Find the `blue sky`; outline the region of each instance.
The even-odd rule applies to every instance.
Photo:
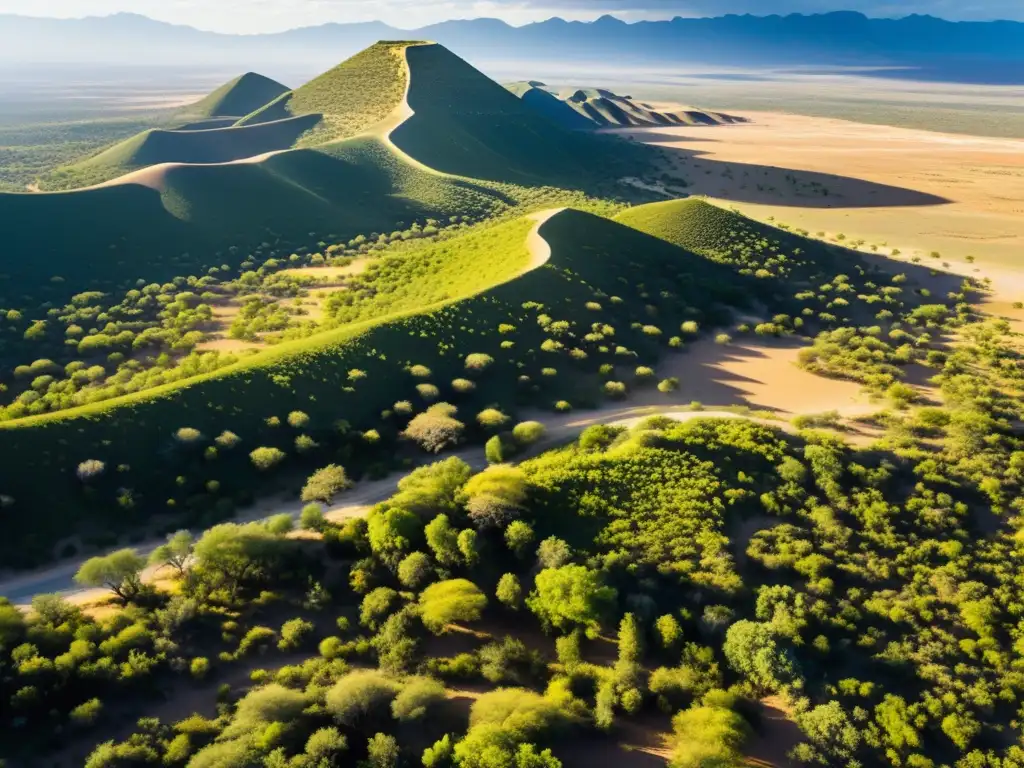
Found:
[[[999,18],[1024,20],[1024,0],[442,0],[434,3],[421,0],[30,0],[0,0],[0,12],[41,16],[76,17],[128,11],[167,21],[218,31],[248,33],[274,31],[332,21],[345,22],[379,19],[400,27],[411,28],[450,18],[498,17],[517,25],[556,16],[587,21],[607,12],[631,20],[744,13],[756,14],[858,10],[873,16],[891,17],[923,12],[951,19],[981,20]]]

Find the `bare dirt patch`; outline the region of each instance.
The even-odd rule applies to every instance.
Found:
[[[802,735],[797,725],[792,719],[792,713],[788,705],[779,696],[769,696],[759,702],[759,722],[754,737],[745,749],[746,764],[758,768],[791,768],[796,764],[787,757],[787,753],[802,741]]]
[[[696,401],[707,406],[723,407],[744,406],[759,410],[772,411],[786,417],[835,410],[849,418],[879,409],[868,402],[858,383],[821,377],[799,368],[796,363],[804,343],[786,340],[770,341],[744,340],[721,345],[711,340],[702,340],[688,346],[683,353],[667,355],[656,369],[658,378],[677,377],[680,381],[679,389],[667,395],[651,388],[633,393],[629,402],[636,405],[686,405]]]

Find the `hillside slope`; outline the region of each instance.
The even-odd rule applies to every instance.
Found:
[[[290,91],[239,121],[240,127],[303,115],[318,115],[322,121],[315,132],[301,141],[300,146],[313,146],[353,136],[370,128],[390,115],[401,102],[406,89],[407,79],[404,52],[407,46],[416,44],[404,42],[378,42],[294,91]]]
[[[416,160],[443,172],[484,179],[533,184],[556,184],[579,187],[613,175],[630,164],[629,155],[639,151],[623,142],[572,132],[541,116],[501,86],[440,45],[432,44],[408,47],[405,51],[411,74],[407,101],[414,114],[390,135],[394,144]]]
[[[238,119],[259,109],[289,90],[286,86],[274,80],[253,72],[248,72],[226,83],[195,104],[184,107],[178,114],[181,119],[189,121],[234,117]]]
[[[746,306],[749,280],[725,267],[607,219],[569,209],[550,218],[539,230],[552,249],[549,263],[479,294],[386,319],[377,318],[309,339],[284,344],[209,375],[76,410],[0,424],[0,460],[7,471],[0,492],[9,499],[10,534],[0,545],[3,562],[24,566],[50,556],[55,542],[71,532],[106,541],[112,533],[140,527],[152,515],[174,511],[185,514],[184,522],[213,521],[266,484],[266,476],[252,467],[247,454],[259,446],[279,448],[289,456],[285,466],[314,467],[337,455],[349,456],[352,471],[395,456],[395,439],[406,417],[391,412],[395,402],[408,400],[421,410],[430,401],[407,370],[410,365],[425,365],[441,399],[452,399],[469,414],[494,403],[511,413],[518,403],[548,404],[563,398],[579,403],[599,396],[598,366],[606,362],[623,366],[622,375],[639,363],[652,364],[667,347],[667,337],[649,332],[653,316],[665,330],[691,319],[709,327],[729,320],[728,306]],[[486,391],[453,390],[448,382],[466,374],[463,359],[473,352],[491,356]],[[309,416],[300,433],[312,438],[314,447],[295,451],[296,429],[274,425],[294,410]],[[238,449],[203,453],[212,439],[228,430],[241,438]],[[86,460],[102,462],[103,471],[82,481],[75,469]],[[186,426],[202,433],[199,443],[176,442],[175,431]],[[521,258],[504,250],[486,249],[489,259]],[[127,517],[116,501],[129,494],[133,513]],[[559,333],[564,341],[551,345],[544,342]],[[516,248],[526,248],[520,228]],[[339,417],[346,420],[345,432],[336,427]],[[374,429],[370,444],[362,435]]]
[[[83,290],[127,290],[138,278],[161,283],[177,276],[202,273],[215,264],[237,267],[251,248],[267,242],[280,249],[312,244],[330,234],[340,239],[393,230],[398,222],[485,212],[505,198],[501,193],[483,186],[420,171],[400,161],[379,140],[365,138],[332,146],[329,151],[301,150],[277,154],[257,162],[214,165],[159,165],[126,177],[125,182],[97,188],[50,194],[0,194],[0,273],[0,307],[23,309],[41,301],[59,301]],[[214,253],[237,245],[238,255]]]
[[[225,163],[291,147],[302,134],[317,124],[318,116],[308,115],[250,126],[204,129],[200,126],[190,126],[190,130],[172,130],[150,129],[68,169],[66,173],[75,175],[79,183],[95,180],[101,182],[136,169],[162,163]],[[54,182],[62,177],[61,170],[53,174]]]
[[[545,87],[544,83],[536,81],[526,81],[506,84],[506,89],[519,98],[529,107],[559,126],[572,130],[586,130],[594,128],[593,121],[582,115]]]

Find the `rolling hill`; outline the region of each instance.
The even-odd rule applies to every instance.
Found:
[[[234,268],[251,250],[269,242],[274,250],[311,245],[330,234],[342,239],[395,229],[397,222],[486,212],[506,199],[506,193],[472,182],[430,174],[405,163],[378,139],[367,137],[321,150],[304,149],[280,153],[251,162],[208,165],[166,164],[140,170],[116,184],[58,194],[0,194],[0,276],[0,306],[26,308],[40,301],[60,301],[83,290],[127,290],[137,279],[162,282],[181,275],[197,274],[226,261]],[[239,256],[222,253],[234,245]]]
[[[243,127],[204,128],[194,125],[187,130],[173,130],[153,129],[141,133],[65,170],[61,169],[52,173],[51,182],[57,184],[66,176],[82,186],[106,181],[142,168],[163,163],[187,163],[202,164],[227,163],[289,148],[306,132],[316,125],[319,118],[313,114]]]
[[[237,120],[259,109],[288,91],[287,87],[280,83],[257,73],[248,72],[226,83],[195,104],[185,107],[178,113],[178,117],[190,121],[233,118]]]
[[[506,88],[529,106],[562,126],[578,130],[583,128],[674,125],[725,125],[747,121],[743,118],[722,113],[675,105],[657,106],[641,102],[605,89],[584,88],[554,89],[537,80],[507,84]]]
[[[420,43],[407,47],[408,70],[401,55],[408,43],[381,43],[277,101],[232,128],[182,132],[148,131],[80,164],[71,178],[95,183],[122,176],[105,187],[54,194],[0,194],[0,241],[5,243],[0,272],[10,277],[0,284],[1,305],[67,297],[85,287],[107,290],[136,279],[164,280],[225,261],[213,253],[233,245],[243,249],[265,241],[305,244],[313,233],[333,233],[344,238],[394,229],[396,222],[459,214],[468,194],[473,211],[503,204],[509,193],[491,185],[440,175],[436,171],[492,181],[585,188],[607,182],[609,189],[643,150],[625,142],[571,132],[534,113],[513,95],[440,46]],[[354,133],[367,134],[357,139],[327,140]],[[410,115],[401,99],[408,84]]]
[[[410,42],[379,42],[295,90],[286,93],[240,120],[238,126],[248,126],[298,116],[318,116],[318,129],[301,142],[301,146],[317,145],[354,136],[378,124],[394,112],[404,97],[408,79],[404,53]]]
[[[286,343],[208,375],[71,411],[0,423],[0,460],[7,471],[0,491],[8,501],[11,534],[0,547],[4,562],[24,566],[50,556],[57,540],[74,533],[96,542],[141,526],[154,515],[177,511],[189,521],[213,520],[267,482],[248,460],[248,453],[260,446],[279,446],[298,467],[317,463],[340,449],[355,462],[380,462],[393,455],[397,424],[385,413],[398,400],[424,401],[407,366],[426,365],[443,398],[456,398],[468,410],[497,402],[510,412],[519,403],[549,404],[563,398],[578,403],[600,396],[597,367],[604,362],[635,364],[655,361],[666,342],[649,332],[652,311],[665,329],[691,319],[710,326],[729,320],[729,306],[746,306],[751,280],[733,270],[616,222],[568,209],[551,217],[539,229],[552,250],[548,263],[489,287],[462,280],[462,293],[433,304],[359,322],[308,339]],[[479,248],[484,259],[522,263],[526,228],[513,219],[495,248],[479,240],[489,232],[473,230],[446,245],[453,258],[465,247]],[[463,359],[473,352],[492,356],[486,392],[478,396],[450,392],[447,382],[463,374]],[[570,328],[605,327],[616,342],[609,348],[602,336],[572,341],[575,350],[546,344],[551,317]],[[268,417],[300,410],[310,418],[303,430],[317,448],[294,452],[295,430],[276,427]],[[226,430],[242,438],[238,450],[222,450],[215,461],[202,449]],[[104,473],[83,483],[75,469],[87,460],[102,462]],[[197,430],[204,436],[196,446],[176,442],[174,435],[181,426]],[[131,497],[133,513],[127,517],[115,498]],[[341,416],[347,420],[346,431],[333,426]],[[362,435],[375,429],[370,444]],[[647,284],[661,293],[647,295]],[[48,503],[39,503],[44,488]]]

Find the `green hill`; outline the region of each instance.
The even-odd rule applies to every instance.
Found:
[[[201,273],[225,262],[234,269],[250,250],[267,241],[282,249],[316,243],[330,233],[342,239],[395,229],[396,223],[486,211],[503,199],[505,194],[486,187],[417,170],[400,160],[378,140],[367,138],[332,146],[328,151],[302,150],[274,155],[260,162],[225,165],[169,165],[141,172],[150,186],[134,183],[54,194],[0,194],[0,307],[28,312],[39,301],[62,301],[83,290],[126,290],[137,280],[164,282],[177,276]],[[235,245],[240,255],[214,254]]]
[[[379,42],[297,89],[286,93],[239,121],[241,126],[263,123],[301,115],[318,115],[322,121],[315,132],[304,139],[300,146],[312,146],[353,136],[381,122],[398,106],[404,95],[407,83],[404,49],[415,43],[399,42]]]
[[[50,178],[50,184],[64,186],[62,181],[74,182],[75,186],[85,186],[109,180],[138,169],[163,163],[224,163],[290,148],[307,131],[314,127],[318,121],[317,116],[307,115],[252,126],[209,129],[175,130],[151,129],[135,136],[87,160],[68,168],[56,171]]]
[[[179,522],[206,523],[221,517],[268,483],[247,458],[256,447],[276,447],[288,454],[287,467],[319,466],[330,456],[343,455],[355,472],[394,458],[396,437],[409,415],[392,411],[395,402],[409,401],[420,410],[431,400],[417,385],[428,381],[438,387],[437,397],[455,402],[469,415],[491,404],[512,412],[520,405],[569,400],[578,405],[600,397],[597,368],[605,363],[621,366],[617,375],[629,381],[636,364],[653,364],[668,347],[668,334],[652,333],[653,321],[668,331],[688,319],[710,327],[729,319],[728,305],[745,306],[751,280],[726,267],[609,220],[572,210],[554,216],[539,229],[553,251],[548,264],[470,297],[457,296],[395,316],[365,320],[316,337],[280,345],[212,374],[75,410],[0,424],[0,459],[6,471],[1,491],[8,500],[9,535],[0,546],[0,555],[13,566],[26,566],[51,556],[54,542],[74,532],[99,545],[117,533],[141,527],[155,514],[177,513]],[[486,240],[488,229],[473,231],[446,246],[454,259],[463,248],[475,248],[483,258],[522,264],[526,227],[512,220],[502,236]],[[493,357],[479,395],[448,383],[467,375],[463,360],[474,352]],[[238,449],[206,451],[226,429],[240,437]],[[309,417],[300,430],[274,425],[296,410]],[[102,472],[81,480],[75,470],[84,461],[102,462]],[[197,441],[176,441],[175,432],[185,426],[202,434]],[[427,366],[428,379],[416,379],[407,370],[410,365]],[[480,290],[463,278],[458,290]],[[298,452],[295,441],[302,434],[309,439]],[[131,515],[116,500],[131,499]],[[371,442],[362,435],[374,429]]]
[[[561,127],[572,130],[586,130],[594,128],[594,123],[585,116],[580,114],[565,102],[547,89],[544,84],[536,81],[526,81],[515,83],[505,84],[505,88],[520,99],[529,107]]]
[[[196,121],[223,118],[232,118],[238,119],[255,111],[268,104],[290,89],[276,81],[253,72],[248,72],[221,86],[197,103],[185,107],[177,114],[181,120]]]
[[[569,131],[540,115],[502,87],[439,44],[411,46],[405,50],[411,73],[408,101],[414,114],[390,135],[395,145],[417,160],[437,170],[470,177],[529,184],[554,184],[579,188],[603,179],[635,173],[640,151],[621,141]]]

